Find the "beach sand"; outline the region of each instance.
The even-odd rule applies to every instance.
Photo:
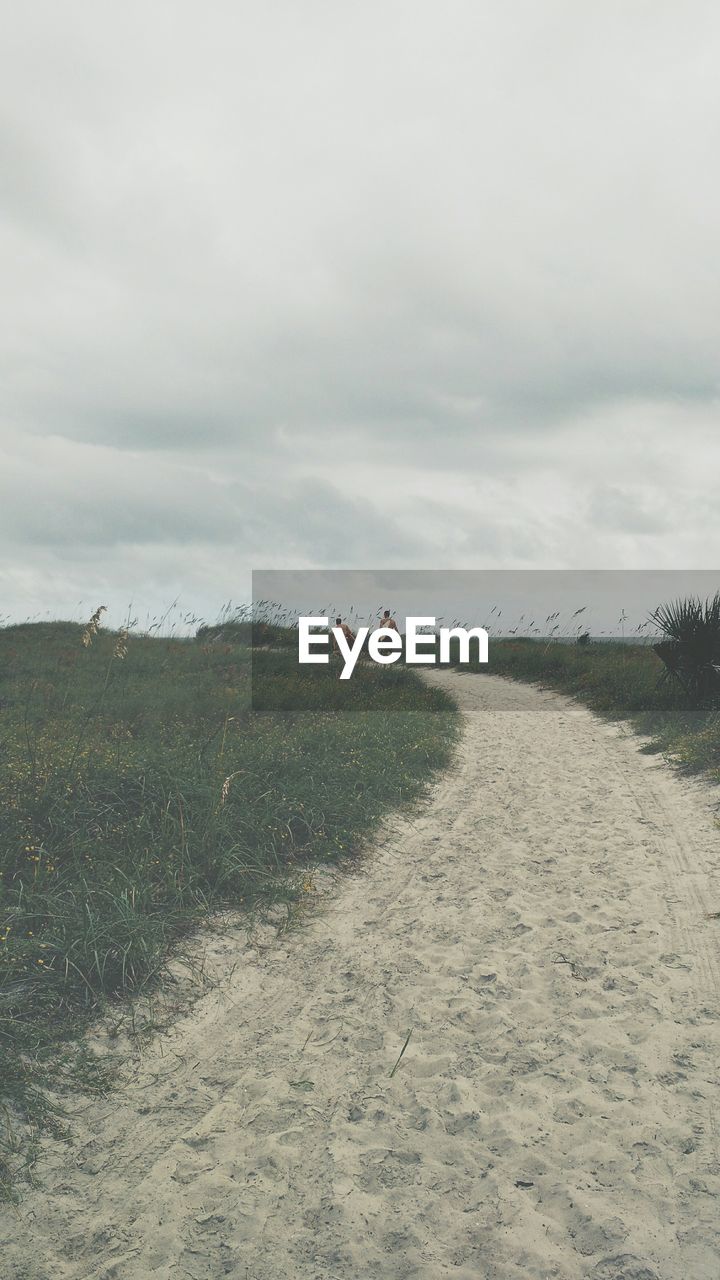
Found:
[[[714,820],[718,794],[705,784],[680,778],[623,726],[609,725],[560,695],[490,677],[444,671],[427,676],[452,691],[466,719],[457,759],[413,815],[393,818],[351,873],[327,874],[304,927],[278,936],[266,926],[249,939],[241,921],[203,939],[213,986],[127,1069],[119,1091],[103,1101],[78,1101],[73,1146],[51,1145],[39,1172],[44,1184],[2,1215],[0,1247],[3,1280],[296,1280],[716,1280],[720,1273],[720,1155],[715,1117],[720,1059],[720,919],[720,833]]]

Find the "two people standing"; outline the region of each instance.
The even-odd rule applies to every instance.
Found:
[[[388,629],[397,632],[398,628],[395,620],[391,615],[389,609],[381,610],[382,614],[378,629]],[[337,617],[335,621],[335,626],[341,629],[345,638],[349,645],[355,644],[355,634],[349,626],[343,621],[341,617]],[[340,652],[337,640],[334,634],[332,634],[333,650],[336,654]]]

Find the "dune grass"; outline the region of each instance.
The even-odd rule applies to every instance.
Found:
[[[294,649],[255,653],[255,706],[272,702],[275,711],[250,710],[250,653],[244,636],[230,642],[207,633],[198,641],[139,637],[55,623],[0,628],[0,1194],[12,1195],[23,1175],[30,1176],[38,1136],[61,1125],[64,1089],[108,1087],[107,1068],[87,1048],[80,1033],[110,1002],[151,990],[177,940],[203,917],[227,905],[251,912],[276,907],[291,915],[309,886],[313,868],[353,854],[385,813],[416,798],[431,773],[450,759],[457,722],[450,700],[405,670],[359,667],[350,690],[308,668],[300,696]]]

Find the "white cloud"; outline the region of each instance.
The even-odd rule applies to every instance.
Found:
[[[205,610],[229,596],[252,564],[367,564],[373,559],[425,565],[713,565],[720,547],[713,488],[720,338],[718,297],[717,6],[704,1],[616,0],[593,8],[569,0],[436,4],[426,0],[372,0],[361,6],[309,2],[128,4],[7,5],[0,70],[3,279],[0,426],[4,449],[0,612],[33,613],[49,596],[63,613],[81,585],[162,605],[176,594]]]

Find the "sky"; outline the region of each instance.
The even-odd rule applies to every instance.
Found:
[[[0,66],[0,618],[84,617],[105,603],[114,626],[130,611],[142,621],[170,609],[213,620],[224,602],[248,599],[251,569],[715,569],[720,562],[718,387],[720,264],[720,10],[713,0],[450,0],[303,0],[113,3],[103,0],[36,0],[26,7],[4,1]]]

